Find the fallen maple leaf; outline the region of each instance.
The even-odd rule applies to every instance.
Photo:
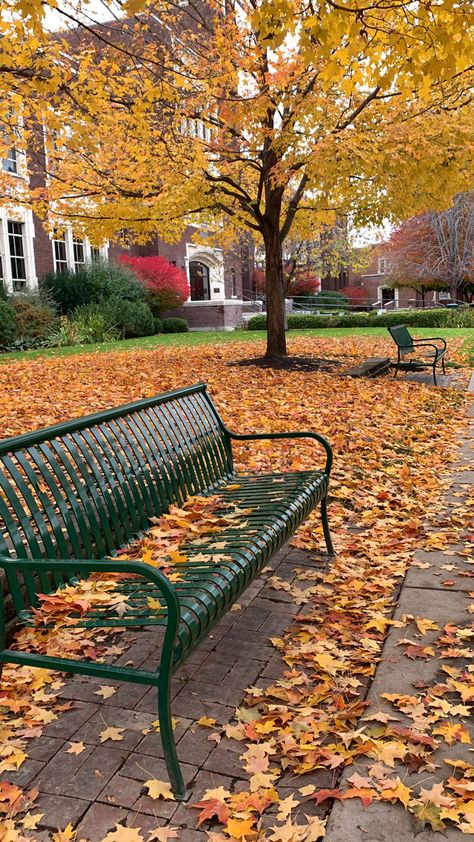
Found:
[[[471,740],[469,733],[465,727],[465,726],[460,723],[443,723],[433,729],[433,734],[440,734],[449,745],[451,745],[455,742],[458,742],[470,744]]]
[[[140,833],[140,828],[125,827],[124,825],[116,823],[115,830],[108,833],[107,836],[102,839],[101,842],[144,842],[144,838]]]
[[[59,830],[52,834],[52,842],[69,842],[75,838],[76,832],[73,828],[72,824],[69,823],[64,830],[57,829]]]
[[[143,784],[143,785],[148,791],[149,796],[153,799],[175,800],[175,797],[171,789],[170,783],[154,779],[150,779]]]
[[[100,742],[102,743],[108,740],[115,741],[122,741],[123,739],[122,733],[127,729],[116,727],[110,726],[103,730],[99,735],[100,737]]]
[[[216,798],[206,798],[192,805],[195,808],[200,810],[198,821],[198,827],[204,822],[215,817],[223,824],[227,822],[231,815],[229,807],[226,803]]]
[[[147,838],[147,842],[167,842],[168,839],[173,838],[178,838],[178,828],[170,826],[160,827],[150,831]]]
[[[324,820],[314,816],[309,816],[305,815],[308,825],[307,832],[304,838],[306,842],[315,842],[325,836],[326,830],[326,818]]]
[[[421,787],[418,794],[417,799],[419,801],[426,804],[433,804],[439,807],[452,807],[454,803],[454,798],[446,793],[444,791],[442,782],[433,785],[430,791]]]
[[[197,724],[201,725],[201,726],[213,728],[216,724],[216,720],[213,718],[208,717],[204,716],[202,716],[197,720]]]
[[[277,820],[281,821],[285,821],[288,817],[294,808],[298,806],[301,803],[297,800],[295,800],[293,794],[290,794],[287,798],[283,799],[279,802],[278,807]]]
[[[230,818],[227,822],[225,829],[229,836],[236,839],[242,839],[256,835],[257,831],[255,825],[255,818],[243,819],[236,819]]]
[[[110,697],[116,693],[116,688],[115,688],[111,686],[100,686],[99,690],[94,692],[96,693],[95,694],[100,696],[104,699],[110,698]]]
[[[81,754],[85,749],[86,747],[83,741],[79,742],[71,742],[68,749],[67,748],[66,753],[77,755]]]
[[[32,814],[28,812],[20,821],[21,825],[28,830],[35,830],[39,821],[44,817],[44,813]]]

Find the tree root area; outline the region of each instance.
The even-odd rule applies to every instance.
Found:
[[[294,356],[272,357],[263,356],[263,357],[248,358],[227,363],[230,366],[239,366],[244,367],[253,366],[261,368],[270,368],[279,370],[312,372],[321,371],[331,371],[347,363],[347,360],[343,361],[337,359],[313,357],[301,356]]]

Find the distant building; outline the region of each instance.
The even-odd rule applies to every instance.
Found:
[[[367,297],[367,305],[374,309],[379,308],[395,309],[401,307],[417,307],[422,306],[422,298],[421,294],[410,288],[395,289],[390,287],[389,283],[390,267],[389,258],[384,256],[380,246],[374,246],[368,266],[359,271],[350,270],[348,284],[352,286],[360,286],[365,290]],[[425,295],[425,305],[449,300],[449,293],[428,291]]]

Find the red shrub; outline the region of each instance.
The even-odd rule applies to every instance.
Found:
[[[320,290],[320,281],[318,277],[302,271],[298,271],[291,279],[288,284],[287,295],[289,297],[307,295],[311,295]],[[265,277],[265,271],[258,269],[254,269],[253,276],[255,287],[258,292],[265,293],[266,286]]]
[[[295,274],[288,284],[287,296],[290,297],[312,295],[320,290],[320,281],[318,277],[305,272],[302,272]]]
[[[183,270],[171,264],[164,258],[159,256],[141,257],[135,257],[127,255],[122,255],[119,260],[129,267],[137,276],[147,289],[153,310],[159,311],[176,309],[188,299],[190,290],[186,274]]]
[[[341,290],[348,299],[350,304],[356,306],[362,306],[367,304],[368,298],[367,291],[362,287],[352,285],[345,287]]]
[[[253,271],[253,277],[255,288],[258,292],[265,293],[266,289],[266,284],[265,271],[255,268]]]

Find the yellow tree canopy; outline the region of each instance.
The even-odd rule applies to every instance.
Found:
[[[109,23],[94,20],[94,4],[57,0],[56,17],[67,27],[51,37],[39,2],[1,2],[5,12],[3,26],[9,45],[0,78],[4,88],[4,115],[24,113],[23,125],[30,145],[36,145],[36,167],[48,170],[48,184],[31,195],[53,227],[66,219],[98,241],[128,227],[144,238],[157,229],[172,240],[190,220],[205,222],[223,240],[246,226],[263,238],[267,255],[267,281],[279,297],[274,309],[282,311],[281,243],[292,229],[304,238],[339,214],[350,214],[356,223],[378,222],[385,217],[403,218],[431,207],[445,207],[453,194],[472,187],[473,156],[474,8],[470,0],[311,0],[238,0],[229,8],[219,0],[183,3],[133,0],[125,4],[126,18],[111,1]],[[38,129],[39,124],[46,126],[47,156],[43,161]]]

